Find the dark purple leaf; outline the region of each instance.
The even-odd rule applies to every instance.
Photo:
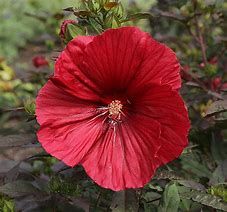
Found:
[[[33,185],[32,184],[31,182],[20,180],[16,181],[13,182],[9,183],[8,183],[0,187],[0,192],[7,195],[11,197],[18,197],[25,196],[33,194],[35,195],[41,193],[41,191]]]

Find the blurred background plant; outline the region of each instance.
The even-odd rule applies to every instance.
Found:
[[[58,29],[59,22],[64,16],[60,8],[64,8],[68,6],[75,5],[76,1],[70,0],[56,0],[53,5],[52,1],[38,0],[19,0],[21,1],[13,0],[2,0],[0,3],[0,19],[2,20],[0,26],[0,56],[5,57],[9,60],[11,60],[18,56],[18,48],[23,48],[29,42],[33,42],[38,36],[43,35],[53,37],[56,33]]]
[[[58,0],[48,2],[44,0],[1,0],[0,6],[0,83],[0,211],[109,211],[165,211],[169,212],[180,211],[227,211],[227,98],[227,71],[226,48],[227,44],[226,29],[226,17],[227,3],[221,0],[126,0],[122,1],[96,0]],[[78,35],[95,34],[100,33],[106,29],[125,25],[136,25],[148,32],[156,39],[168,45],[176,52],[181,64],[182,87],[181,93],[187,104],[192,125],[189,138],[190,144],[185,150],[180,158],[163,167],[159,168],[155,176],[143,189],[122,191],[116,193],[99,187],[87,177],[82,167],[78,167],[71,169],[45,153],[38,143],[35,134],[38,127],[35,120],[35,98],[38,91],[52,73],[54,61],[67,42]],[[67,19],[72,20],[64,22],[64,26],[60,27],[61,23]]]

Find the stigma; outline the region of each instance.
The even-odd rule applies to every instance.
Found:
[[[123,105],[121,102],[122,101],[116,100],[113,101],[108,105],[109,117],[110,118],[113,120],[120,120],[121,118],[122,111]]]

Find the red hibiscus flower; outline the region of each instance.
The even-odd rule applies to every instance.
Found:
[[[56,62],[54,75],[39,92],[36,102],[36,113],[38,122],[41,126],[38,132],[38,139],[46,151],[60,160],[64,161],[67,165],[72,166],[79,164],[83,165],[87,173],[95,182],[103,187],[115,190],[142,187],[149,181],[158,167],[178,157],[188,143],[187,136],[190,125],[185,105],[177,91],[181,86],[180,73],[180,67],[174,52],[164,45],[151,38],[149,34],[145,33],[134,27],[124,27],[116,29],[111,29],[98,36],[81,36],[72,40],[61,54]]]
[[[46,60],[44,56],[42,56],[38,55],[40,56],[36,56],[32,58],[33,65],[37,68],[45,66],[48,66],[49,64],[47,60]]]

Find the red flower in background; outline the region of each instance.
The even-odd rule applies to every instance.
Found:
[[[48,66],[49,64],[49,63],[44,56],[39,56],[41,55],[33,57],[32,61],[34,66],[37,68],[45,66]]]
[[[215,78],[211,79],[210,84],[210,86],[209,84],[211,90],[216,92],[225,91],[226,91],[227,87],[227,83],[222,81],[222,78],[220,76],[216,76],[218,77],[213,77]]]
[[[212,79],[210,84],[212,84],[210,86],[212,91],[215,91],[219,89],[222,83],[222,80],[220,76],[216,77]]]
[[[221,87],[221,90],[226,91],[227,91],[227,83],[223,83]]]
[[[56,62],[54,75],[39,92],[36,102],[36,113],[38,122],[41,126],[38,132],[38,139],[47,152],[71,166],[82,164],[87,173],[95,182],[103,187],[115,190],[121,190],[127,188],[135,188],[144,186],[151,178],[158,167],[178,157],[188,143],[187,136],[190,125],[185,105],[177,91],[181,86],[179,63],[173,51],[164,45],[151,38],[149,34],[145,33],[134,27],[125,27],[117,29],[111,29],[98,36],[81,36],[76,38],[69,43]]]

